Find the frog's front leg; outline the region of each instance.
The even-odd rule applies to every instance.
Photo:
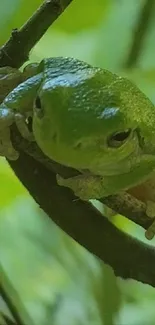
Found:
[[[59,175],[57,175],[57,181],[58,185],[67,187],[73,190],[74,194],[83,200],[96,199],[106,196],[106,190],[104,186],[103,187],[104,182],[103,177],[92,175],[86,175],[82,174],[77,176],[65,179],[63,178]]]
[[[16,160],[18,157],[19,156],[17,151],[13,148],[12,143],[10,137],[10,127],[13,123],[15,119],[15,116],[13,111],[9,109],[4,107],[0,107],[0,156],[4,156],[12,160]]]
[[[11,160],[15,160],[19,158],[19,153],[14,149],[10,136],[10,126],[14,123],[15,123],[21,135],[26,139],[30,141],[34,141],[33,133],[28,130],[28,126],[26,123],[26,116],[11,109],[6,107],[5,105],[1,104],[0,107],[0,156],[4,156]]]
[[[28,123],[26,121],[30,118],[32,118],[32,112],[30,113],[29,111],[26,115],[25,113],[24,115],[18,112],[16,112],[14,117],[15,119],[15,123],[17,127],[17,128],[24,139],[25,139],[29,141],[35,141],[35,139],[33,134],[34,133],[29,130],[29,128]]]
[[[1,106],[0,104],[0,154],[1,156],[5,156],[9,159],[15,160],[19,156],[17,152],[13,147],[10,138],[10,127],[14,121],[15,120],[15,116],[13,111],[9,109],[2,104]],[[3,100],[10,91],[20,83],[22,82],[22,74],[19,70],[9,67],[3,67],[1,68],[0,69],[0,102],[4,101]]]
[[[103,197],[105,197],[112,194],[112,189],[111,187],[111,192],[110,194],[110,189],[108,186],[108,179],[105,177],[101,177],[93,175],[84,175],[82,174],[75,177],[65,179],[58,175],[57,176],[57,181],[60,186],[64,186],[69,188],[72,189],[76,196],[77,196],[83,200],[95,199],[99,199]],[[150,227],[146,230],[145,235],[148,240],[154,239],[153,238],[155,234],[155,203],[151,201],[147,201],[146,206],[147,206],[146,213],[153,221]]]

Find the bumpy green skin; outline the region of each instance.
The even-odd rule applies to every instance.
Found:
[[[22,135],[27,137],[25,122],[25,118],[30,115],[33,117],[33,132],[35,140],[44,153],[52,159],[64,165],[78,169],[82,175],[65,180],[58,176],[58,184],[70,187],[80,197],[85,200],[107,196],[127,189],[147,179],[155,169],[155,110],[153,105],[147,97],[133,84],[128,80],[103,69],[93,67],[76,59],[60,58],[44,59],[33,71],[32,76],[22,83],[7,96],[0,107],[0,130],[4,130],[0,135],[1,141],[4,145],[0,152],[12,159],[16,159],[17,155],[8,139],[9,126],[15,121]],[[111,142],[112,137],[117,133],[123,132],[130,129],[129,136],[125,139]]]

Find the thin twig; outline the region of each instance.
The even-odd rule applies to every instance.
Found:
[[[41,6],[25,24],[19,29],[14,29],[10,38],[0,49],[0,67],[6,66],[10,66],[15,68],[19,68],[23,63],[29,59],[29,55],[30,51],[45,33],[49,27],[61,14],[65,9],[73,0],[46,0]]]
[[[152,17],[152,15],[155,5],[155,1],[153,0],[145,0],[145,2],[140,14],[139,19],[136,23],[135,30],[134,32],[132,45],[127,59],[125,63],[125,67],[128,68],[135,66],[141,53],[143,44],[150,21]]]
[[[12,321],[9,317],[5,315],[4,315],[1,311],[0,316],[2,319],[3,321],[4,319],[5,324],[8,325],[18,325],[18,324]]]
[[[1,282],[0,285],[0,294],[6,304],[6,305],[8,308],[11,314],[17,325],[25,325],[21,319],[21,318],[16,308],[12,302],[10,295],[8,295],[5,289],[2,284]]]
[[[3,299],[5,302],[12,316],[18,325],[34,325],[34,323],[33,321],[27,312],[25,307],[20,298],[18,295],[18,293],[13,286],[9,278],[3,268],[1,264],[0,265],[0,294]],[[9,295],[6,293],[9,292]],[[13,296],[13,299],[10,297]],[[15,307],[18,306],[18,308]],[[19,311],[20,309],[20,313]],[[21,316],[22,314],[22,318]]]

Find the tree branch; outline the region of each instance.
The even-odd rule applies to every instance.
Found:
[[[101,202],[106,205],[113,210],[120,214],[124,216],[138,225],[144,228],[144,229],[148,229],[151,224],[152,224],[153,220],[147,216],[146,211],[146,204],[140,201],[131,195],[126,192],[125,192],[120,195],[114,195],[101,199]]]
[[[126,278],[132,278],[145,283],[155,286],[155,249],[125,234],[119,230],[105,218],[101,214],[98,210],[93,207],[90,203],[81,201],[74,196],[71,190],[57,185],[56,178],[56,172],[60,173],[64,177],[75,175],[76,171],[60,165],[46,158],[42,153],[35,143],[31,144],[22,138],[14,126],[12,132],[12,139],[16,148],[20,153],[20,158],[16,161],[8,161],[17,176],[28,190],[35,200],[53,221],[63,230],[83,246],[113,268],[116,275]],[[133,206],[129,207],[133,209]]]
[[[0,67],[6,66],[10,66],[15,68],[19,68],[23,63],[29,59],[29,55],[30,51],[40,39],[44,34],[52,23],[58,18],[65,9],[73,0],[46,0],[42,5],[33,15],[19,30],[15,29],[12,32],[10,39],[1,47],[0,52]]]

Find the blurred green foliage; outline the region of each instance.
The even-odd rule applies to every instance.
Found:
[[[25,323],[30,325],[29,318],[31,316],[31,324],[44,325],[50,324],[59,325],[101,325],[154,325],[155,311],[154,307],[155,291],[148,286],[132,281],[124,281],[115,277],[112,270],[90,254],[67,236],[50,221],[30,197],[26,190],[15,176],[4,159],[0,159],[0,177],[1,181],[0,194],[0,262],[5,275],[0,277],[7,292],[12,298]],[[135,25],[145,0],[131,0],[97,0],[90,4],[90,0],[73,0],[73,2],[57,21],[50,28],[31,53],[30,61],[38,61],[45,57],[56,56],[72,56],[102,67],[126,76],[132,80],[155,102],[155,62],[154,58],[155,48],[154,38],[155,34],[154,22],[155,12],[152,12],[152,19],[148,28],[137,66],[131,70],[124,69],[125,64],[132,42]],[[42,0],[33,0],[27,4],[27,0],[6,0],[0,3],[0,30],[3,31],[0,36],[1,46],[8,38],[12,29],[22,25],[42,2]],[[114,220],[116,225],[131,232],[136,236],[143,239],[143,232],[132,224],[117,216]],[[0,311],[8,312],[2,300],[0,304]]]

